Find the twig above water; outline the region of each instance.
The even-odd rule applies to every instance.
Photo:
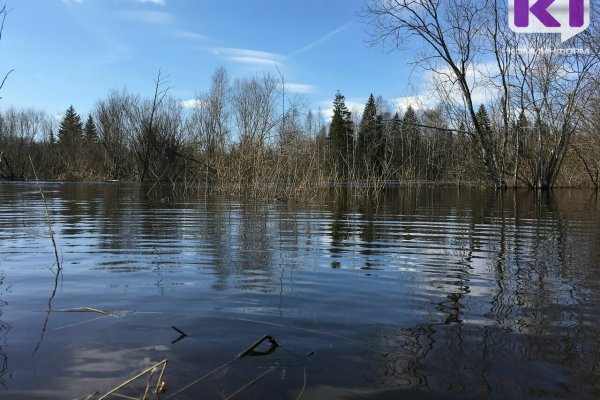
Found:
[[[113,316],[114,314],[113,312],[94,308],[88,307],[77,307],[79,308],[63,309],[56,309],[52,311],[57,312],[86,312],[97,313],[102,314],[108,316]]]
[[[142,398],[143,400],[147,400],[149,394],[152,394],[152,399],[158,398],[159,395],[164,391],[165,385],[163,381],[164,372],[167,366],[168,361],[166,359],[148,368],[122,383],[105,394],[98,398],[98,400],[102,400],[111,396],[122,397],[120,398],[137,399],[118,393],[116,393],[126,387],[133,382],[147,375],[149,376],[145,387],[145,392]],[[155,382],[153,378],[158,371],[159,374]]]
[[[57,247],[55,240],[51,222],[44,193],[38,179],[37,173],[31,157],[29,154],[29,158],[36,182],[40,192],[43,202],[45,215],[47,223],[50,236],[53,246],[58,270],[60,271],[62,268],[60,264]]]
[[[270,347],[266,354],[272,353],[279,345],[275,339],[270,335],[264,335],[264,336],[251,346],[245,351],[239,355],[240,358],[257,353],[258,352],[255,352],[255,349],[266,340],[268,340],[270,344]],[[265,354],[263,353],[258,353],[259,354]]]
[[[233,320],[246,322],[250,323],[266,325],[278,327],[311,333],[338,338],[343,340],[361,343],[360,341],[353,338],[343,336],[333,333],[321,330],[304,328],[295,326],[265,321],[249,319],[241,318],[230,318]]]
[[[181,335],[170,343],[173,344],[174,344],[178,342],[184,338],[188,336],[187,333],[184,332],[178,328],[172,325],[171,327]]]

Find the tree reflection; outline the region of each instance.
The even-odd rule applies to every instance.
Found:
[[[4,309],[7,305],[7,302],[1,299],[0,300],[0,385],[6,390],[6,385],[5,376],[9,373],[8,364],[8,352],[7,348],[8,340],[8,334],[11,328],[9,324],[3,320]],[[2,294],[9,290],[5,283],[5,275],[1,273],[0,278],[0,294]]]
[[[418,221],[424,211],[439,209],[440,200],[415,192],[410,200],[402,199],[394,213],[403,216],[402,221],[413,221],[412,236],[406,236],[395,251],[402,253],[417,240],[427,242],[428,246],[417,255],[414,266],[416,278],[430,286],[431,322],[408,327],[388,325],[373,328],[374,347],[379,353],[374,371],[375,379],[381,387],[400,389],[426,387],[438,393],[486,397],[492,393],[515,397],[548,396],[590,396],[599,389],[583,383],[598,377],[599,369],[597,362],[599,332],[597,322],[599,299],[589,294],[598,292],[599,268],[582,265],[577,256],[595,251],[589,242],[580,247],[576,214],[589,205],[575,204],[564,193],[533,196],[528,192],[486,193],[465,198],[459,194],[442,200],[458,217],[459,231],[434,232],[426,226],[421,226]],[[371,221],[361,226],[365,258],[372,253],[374,237],[379,242],[395,238],[387,224],[378,226],[376,215],[363,214]],[[438,266],[430,260],[440,258],[435,249],[448,247],[449,242],[456,251],[444,253],[444,263]]]

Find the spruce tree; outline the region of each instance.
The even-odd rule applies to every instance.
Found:
[[[402,120],[398,112],[396,112],[393,117],[390,126],[390,132],[393,169],[394,167],[397,173],[403,162],[403,149],[405,144],[402,135]]]
[[[409,105],[402,119],[402,132],[406,145],[404,148],[405,154],[404,153],[405,177],[411,179],[418,179],[420,174],[421,148],[421,134],[419,126],[420,122],[416,113],[413,108]]]
[[[402,121],[403,127],[404,132],[410,136],[414,137],[418,137],[420,134],[420,130],[419,126],[420,122],[416,113],[410,104],[405,113]]]
[[[377,132],[377,110],[373,94],[371,94],[365,106],[359,128],[356,153],[361,163],[365,163],[369,164],[372,162],[374,154],[373,153]]]
[[[330,150],[331,160],[338,172],[342,176],[347,176],[348,172],[348,167],[352,164],[353,144],[353,131],[352,126],[351,113],[347,108],[345,104],[345,98],[338,90],[333,103],[333,115],[329,131]]]
[[[483,132],[482,133],[487,136],[491,135],[491,122],[486,109],[484,105],[482,104],[479,108],[476,115],[481,128]]]
[[[97,138],[97,132],[96,128],[95,123],[91,114],[89,114],[89,115],[84,128],[84,133],[86,144],[89,146],[93,145],[96,142]]]
[[[83,125],[80,117],[76,112],[72,104],[66,111],[59,128],[58,137],[59,145],[69,147],[76,146],[80,143],[83,136]]]

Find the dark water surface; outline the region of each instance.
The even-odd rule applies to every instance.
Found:
[[[105,391],[152,364],[168,358],[165,379],[168,389],[163,399],[236,356],[265,334],[272,334],[281,345],[268,355],[243,357],[175,397],[182,399],[223,399],[261,375],[235,398],[272,399],[405,399],[506,399],[529,398],[600,399],[600,201],[594,192],[572,190],[542,194],[430,188],[392,188],[379,200],[331,194],[310,202],[264,203],[201,197],[184,199],[145,197],[145,190],[133,184],[51,184],[44,185],[63,268],[58,276],[38,188],[29,184],[0,184],[0,399],[74,399]],[[114,315],[64,311],[84,306],[111,311]],[[178,342],[173,325],[190,334]]]

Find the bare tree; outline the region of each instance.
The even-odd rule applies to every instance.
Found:
[[[233,114],[241,140],[242,144],[249,144],[261,146],[265,144],[270,137],[271,131],[277,124],[277,118],[275,110],[275,104],[278,82],[271,75],[266,74],[261,77],[248,79],[236,80],[233,89],[232,98]]]
[[[136,131],[135,116],[135,110],[139,108],[139,99],[123,90],[110,92],[107,99],[98,101],[95,108],[94,116],[97,126],[99,142],[104,147],[104,164],[108,174],[113,179],[121,179],[131,177],[132,162],[131,164],[132,132]]]
[[[5,20],[8,13],[8,11],[6,7],[6,5],[4,5],[0,7],[0,40],[2,39],[2,35],[4,28]],[[15,69],[11,69],[5,74],[3,78],[0,82],[0,90],[2,90],[8,77],[14,70]],[[1,95],[0,99],[2,99]]]
[[[488,0],[481,1],[469,0],[444,1],[440,0],[366,0],[364,15],[372,27],[371,36],[373,43],[386,43],[399,50],[415,38],[423,45],[423,51],[415,62],[420,67],[459,86],[465,109],[473,128],[470,133],[478,148],[485,165],[487,178],[493,182],[503,181],[502,161],[489,132],[482,128],[477,120],[473,95],[475,89],[480,82],[472,77],[478,66],[484,45],[485,32],[490,20]]]
[[[227,141],[229,136],[229,131],[228,124],[230,117],[230,111],[227,103],[229,92],[228,74],[225,68],[219,67],[212,76],[212,83],[208,95],[209,118],[208,122],[207,139],[207,148],[209,155],[209,159],[217,153],[224,150]]]
[[[159,109],[169,90],[166,79],[161,76],[160,69],[155,80],[154,93],[152,100],[143,104],[141,109],[138,109],[140,126],[135,141],[135,150],[138,160],[140,169],[140,181],[144,182],[147,178],[150,160],[152,153],[156,151],[157,141],[157,132],[155,120]]]
[[[518,35],[510,31],[505,21],[508,13],[505,2],[497,0],[459,0],[450,2],[439,0],[366,0],[365,15],[372,27],[373,43],[385,42],[397,49],[415,39],[425,48],[415,63],[422,68],[433,73],[437,83],[436,88],[445,104],[452,104],[455,100],[452,89],[458,87],[462,96],[462,106],[452,110],[457,117],[464,111],[464,122],[483,162],[488,180],[504,186],[512,168],[515,186],[520,181],[531,187],[549,188],[555,185],[570,148],[571,139],[580,127],[582,112],[591,98],[598,75],[597,23],[569,42],[576,47],[597,49],[586,52],[573,53],[552,51],[560,48],[558,35],[540,34]],[[478,88],[494,94],[495,100],[488,101],[488,106],[496,106],[499,117],[489,130],[481,125],[475,112],[474,95]],[[529,133],[516,128],[518,115],[524,115],[531,121]],[[519,49],[534,50],[522,53]]]
[[[593,100],[597,86],[595,79],[598,75],[599,59],[592,53],[580,53],[544,52],[519,54],[515,59],[517,73],[513,74],[516,86],[524,88],[518,99],[523,103],[521,107],[530,122],[530,128],[523,139],[525,170],[528,174],[521,177],[529,187],[548,188],[554,186],[566,157],[571,148],[572,137],[581,129],[586,108]],[[559,37],[550,35],[533,34],[527,36],[524,41],[527,48],[541,49],[558,48]],[[582,38],[573,38],[573,43],[583,45]]]
[[[196,141],[196,146],[206,160],[204,166],[207,182],[212,175],[210,171],[214,171],[218,176],[223,159],[230,132],[229,124],[230,118],[230,107],[228,103],[230,93],[227,72],[224,68],[220,67],[213,73],[211,86],[208,92],[197,97],[194,105],[193,110],[189,123],[192,136]]]
[[[237,167],[238,181],[252,184],[256,190],[263,173],[263,165],[265,161],[267,146],[272,140],[272,134],[278,122],[278,116],[276,110],[276,100],[278,81],[270,75],[266,74],[261,77],[256,77],[249,79],[236,80],[233,87],[231,101],[233,118],[238,131],[239,141],[237,148]]]
[[[28,164],[28,156],[37,150],[37,143],[41,142],[49,126],[49,118],[44,112],[32,109],[18,110],[14,108],[10,108],[0,116],[0,179],[21,179],[29,177],[31,172],[30,164]]]

